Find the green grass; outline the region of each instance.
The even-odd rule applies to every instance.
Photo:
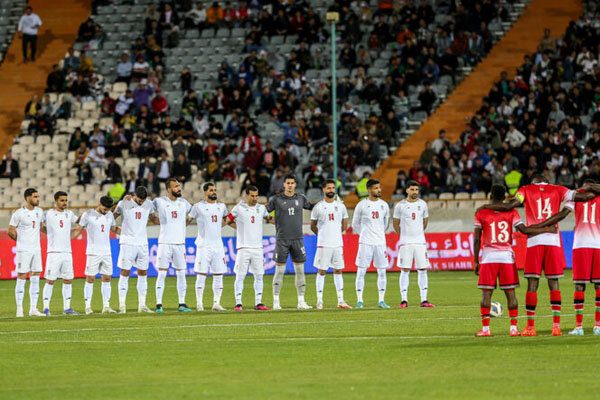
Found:
[[[438,272],[429,274],[430,300],[438,306],[434,309],[420,309],[416,274],[411,274],[408,309],[399,310],[398,273],[388,273],[387,301],[394,309],[380,310],[375,308],[377,297],[376,274],[368,274],[364,310],[337,310],[331,274],[326,277],[325,310],[300,312],[294,309],[296,300],[293,276],[286,276],[282,294],[282,306],[290,308],[277,312],[176,313],[175,278],[168,278],[164,314],[136,314],[137,298],[134,279],[130,280],[128,314],[14,319],[14,281],[0,281],[0,399],[160,399],[346,399],[451,398],[464,399],[503,398],[598,398],[597,364],[600,338],[591,335],[593,320],[593,293],[588,287],[584,321],[586,337],[552,337],[548,291],[545,281],[541,282],[537,338],[512,338],[508,336],[508,317],[491,320],[492,338],[474,338],[473,334],[480,328],[479,299],[475,276],[467,272]],[[572,306],[573,286],[569,275],[561,281],[563,293],[563,334],[574,326]],[[223,306],[234,307],[233,277],[226,277]],[[74,308],[83,312],[83,279],[74,283]],[[345,293],[349,304],[355,304],[354,274],[346,274]],[[62,307],[61,283],[56,284],[52,306],[56,315]],[[315,305],[314,274],[307,277],[307,302]],[[249,307],[253,302],[252,277],[247,277],[244,304]],[[188,304],[195,304],[194,279],[188,279]],[[101,292],[97,281],[94,296],[94,309],[101,309]],[[271,304],[270,276],[265,278],[265,303]],[[204,303],[211,304],[212,294],[209,277]],[[149,280],[149,305],[154,298],[154,280]],[[113,308],[117,306],[117,281],[113,280]],[[523,314],[524,287],[517,292]],[[504,295],[497,291],[493,298],[505,304]],[[24,307],[28,309],[27,293]]]

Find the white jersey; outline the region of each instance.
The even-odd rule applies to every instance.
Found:
[[[253,207],[249,206],[246,202],[242,201],[232,209],[231,214],[235,221],[237,238],[236,245],[236,249],[247,248],[263,248],[262,240],[263,238],[263,219],[268,217],[270,215],[263,204],[257,204]]]
[[[317,243],[317,247],[343,247],[343,241],[341,229],[343,219],[348,219],[348,212],[343,202],[336,200],[329,202],[322,200],[316,204],[311,213],[311,220],[317,221],[318,232]]]
[[[228,213],[227,206],[223,203],[217,202],[213,203],[209,203],[203,200],[194,205],[191,210],[189,216],[197,220],[198,234],[195,242],[197,246],[221,247],[223,246],[222,237],[222,220],[227,217]]]
[[[116,213],[122,216],[122,222],[120,240],[120,245],[148,245],[147,232],[147,224],[149,215],[156,211],[153,203],[149,200],[145,200],[142,205],[138,205],[134,200],[122,200],[117,205],[115,212]]]
[[[160,221],[160,230],[158,244],[185,245],[186,225],[187,214],[190,212],[191,206],[189,202],[183,198],[179,198],[173,201],[166,196],[155,198],[153,202]]]
[[[46,220],[42,208],[36,207],[31,211],[24,206],[14,212],[10,220],[9,225],[15,227],[17,232],[16,251],[19,252],[37,252],[41,251],[40,242],[40,226]]]
[[[111,255],[110,240],[110,233],[111,227],[115,225],[115,221],[112,211],[105,214],[99,213],[96,209],[86,210],[80,218],[79,225],[85,228],[87,232],[87,240],[86,255],[102,256],[107,255]]]
[[[48,244],[47,253],[71,253],[71,227],[77,220],[77,216],[72,211],[67,210],[60,212],[55,209],[47,210],[45,215],[47,234]]]
[[[372,201],[367,198],[359,202],[356,207],[353,215],[352,226],[354,231],[360,235],[359,239],[359,243],[377,246],[386,246],[386,241],[385,234],[389,220],[389,207],[387,203],[380,199]]]
[[[414,202],[410,202],[405,199],[396,204],[392,218],[400,220],[400,237],[399,244],[426,244],[423,223],[424,219],[428,217],[428,210],[427,203],[419,198]]]

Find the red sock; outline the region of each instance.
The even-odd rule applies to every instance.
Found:
[[[485,327],[489,327],[490,321],[490,308],[488,307],[481,307],[480,309],[482,321],[482,326]]]
[[[509,309],[509,311],[510,323],[511,327],[516,327],[517,325],[518,309]]]
[[[576,322],[576,327],[582,327],[583,323],[583,316],[584,304],[585,292],[583,291],[575,291],[574,294],[574,306]]]
[[[528,328],[533,328],[535,324],[535,310],[537,303],[537,293],[528,291],[526,293],[526,303],[527,325]]]
[[[550,301],[552,310],[553,320],[553,326],[560,326],[561,303],[561,294],[560,290],[550,290]]]
[[[595,306],[595,324],[596,326],[600,326],[600,289],[596,289]]]

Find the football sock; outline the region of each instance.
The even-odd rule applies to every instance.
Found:
[[[156,303],[162,305],[164,289],[165,289],[165,283],[167,272],[166,270],[159,270],[157,276],[155,289],[156,295]]]
[[[286,268],[285,265],[281,266],[277,265],[275,271],[272,284],[273,286],[273,295],[278,297],[279,298],[283,282],[284,273]]]
[[[101,285],[101,290],[103,301],[103,307],[108,307],[110,306],[111,292],[111,283],[110,281],[106,282],[103,281]]]
[[[43,290],[43,305],[44,309],[49,309],[50,302],[52,297],[53,288],[53,284],[45,283]]]
[[[84,295],[85,307],[87,308],[91,308],[91,302],[93,294],[93,283],[90,283],[86,281],[84,285]]]
[[[410,272],[401,271],[400,276],[399,282],[402,301],[407,301],[407,295],[409,284],[409,282]]]
[[[236,304],[242,304],[242,296],[244,285],[245,274],[236,274],[235,283],[234,281],[235,298]]]
[[[128,289],[128,281],[129,277],[127,276],[120,275],[118,284],[119,300],[119,305],[121,306],[125,306],[126,304],[126,300]]]
[[[485,333],[485,331],[489,331],[490,317],[490,308],[488,307],[480,307],[481,316],[482,320],[482,329]]]
[[[577,291],[577,289],[574,293],[574,306],[576,323],[576,327],[582,327],[583,323],[583,316],[584,304],[585,292],[583,291]]]
[[[363,297],[364,287],[365,283],[364,280],[366,273],[366,268],[360,268],[360,267],[357,269],[355,285],[357,297],[357,301],[359,302],[363,302]]]
[[[30,310],[34,310],[37,309],[37,305],[39,296],[39,285],[40,277],[38,276],[30,276],[30,286],[29,290],[30,300]]]
[[[511,329],[516,329],[517,327],[518,308],[516,309],[509,309],[510,325]]]
[[[535,311],[537,303],[537,293],[526,291],[526,304],[527,326],[529,328],[533,328],[535,324]]]
[[[73,284],[65,284],[64,281],[62,286],[63,304],[65,310],[72,308],[71,307],[72,285]]]
[[[550,301],[552,310],[553,320],[553,327],[560,327],[561,301],[561,292],[558,290],[550,290]]]
[[[298,297],[300,302],[304,302],[305,289],[306,283],[305,281],[304,264],[294,264],[295,276],[295,283],[297,290]]]
[[[600,326],[600,289],[596,289],[595,300],[595,324],[596,326]]]
[[[377,283],[379,294],[379,301],[381,302],[385,300],[385,295],[387,283],[386,272],[387,271],[383,268],[379,268],[377,269],[378,277]]]
[[[428,288],[428,278],[427,271],[425,270],[418,270],[418,286],[419,284],[421,302],[425,301],[427,300]]]
[[[185,304],[187,285],[186,277],[185,275],[186,271],[183,269],[179,270],[176,270],[178,299],[180,305],[181,304]]]
[[[15,294],[16,304],[18,308],[22,308],[24,296],[25,291],[26,279],[17,279],[15,289]]]
[[[323,299],[323,291],[324,287],[325,275],[322,275],[317,273],[316,278],[316,285],[317,301],[322,303]]]
[[[261,304],[262,302],[263,286],[264,286],[263,281],[263,274],[255,274],[254,277],[254,281],[255,301],[255,305]]]
[[[198,274],[197,277],[195,286],[197,303],[199,305],[203,304],[203,294],[205,286],[206,276],[207,275]]]
[[[214,298],[214,304],[220,304],[220,300],[222,295],[223,289],[223,275],[213,275],[212,287]]]
[[[344,301],[343,292],[344,283],[342,274],[335,274],[334,272],[333,278],[337,294],[338,303],[340,303]]]
[[[145,275],[142,276],[138,275],[137,283],[137,287],[139,303],[140,306],[145,306],[146,304],[147,288],[147,276]]]

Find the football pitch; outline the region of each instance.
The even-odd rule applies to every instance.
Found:
[[[0,399],[370,399],[427,398],[462,399],[505,398],[597,398],[600,337],[591,335],[594,321],[593,290],[586,291],[584,337],[569,337],[566,333],[574,327],[573,288],[569,271],[561,283],[563,294],[563,337],[550,337],[552,321],[546,281],[540,282],[537,328],[538,337],[508,337],[509,321],[506,315],[491,322],[492,338],[474,338],[480,327],[479,306],[480,291],[476,289],[476,278],[472,272],[434,272],[429,274],[429,300],[438,306],[434,309],[420,308],[416,273],[411,274],[408,309],[399,309],[398,273],[388,273],[387,302],[393,309],[381,310],[375,308],[377,297],[376,274],[367,274],[364,310],[337,310],[332,275],[327,276],[325,290],[325,310],[297,311],[294,278],[286,275],[282,293],[282,311],[205,312],[177,313],[175,278],[167,278],[164,314],[138,314],[135,278],[129,281],[128,314],[14,319],[14,281],[0,281]],[[75,280],[73,308],[83,312],[83,280]],[[354,274],[345,274],[345,296],[349,304],[355,305]],[[223,304],[227,309],[233,309],[233,277],[226,277]],[[61,283],[56,283],[51,309],[56,316],[62,308]],[[248,310],[253,303],[252,276],[245,280],[244,304]],[[523,278],[518,293],[520,305],[519,329],[525,327]],[[315,304],[314,275],[307,275],[307,302]],[[195,305],[194,278],[188,279],[188,305]],[[271,305],[271,276],[265,276],[265,304]],[[101,310],[100,282],[96,282],[93,309]],[[212,304],[211,278],[208,278],[204,304]],[[112,308],[118,307],[117,282],[113,280]],[[154,298],[154,279],[149,279],[148,306]],[[496,291],[493,299],[506,304],[503,293]],[[29,307],[26,293],[25,312]]]

